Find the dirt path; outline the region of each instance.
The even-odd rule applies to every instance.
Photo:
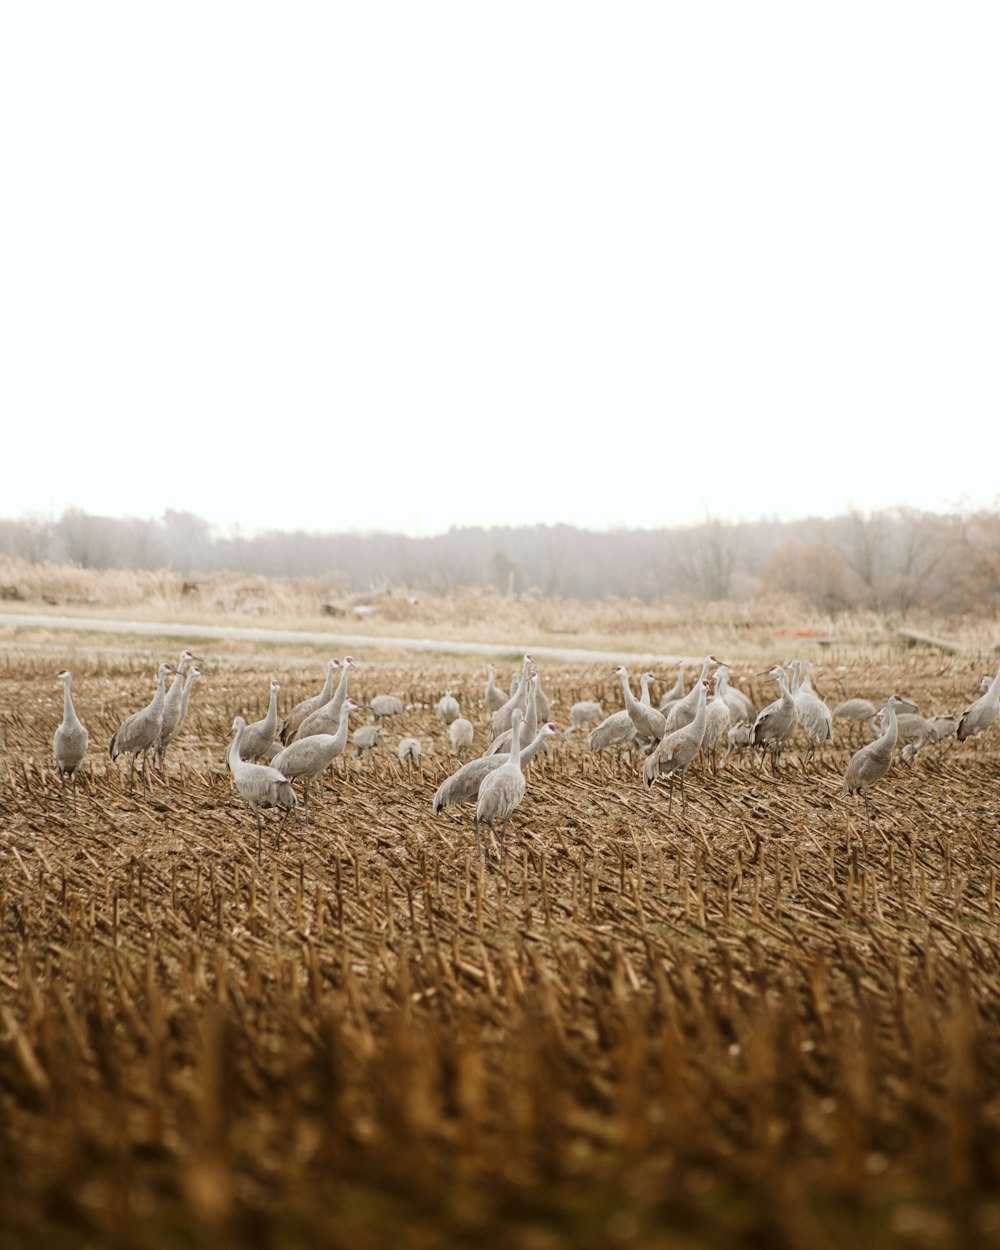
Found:
[[[648,653],[630,653],[498,643],[483,643],[428,639],[245,627],[67,617],[54,615],[1,613],[0,628],[37,628],[78,632],[238,641],[320,645],[333,652],[370,647],[378,647],[418,652],[480,655],[485,657],[520,656],[527,650],[536,658],[575,663],[612,663],[674,665],[684,659],[692,664],[699,661],[687,657]]]

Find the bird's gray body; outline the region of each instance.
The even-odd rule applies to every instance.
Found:
[[[469,720],[463,717],[459,717],[448,726],[449,739],[451,743],[453,751],[461,758],[472,749],[474,742],[474,726]]]
[[[502,765],[507,757],[503,755],[486,755],[467,762],[442,782],[432,799],[432,809],[436,814],[445,807],[473,801],[477,798],[483,778]],[[547,723],[540,728],[530,743],[520,750],[519,759],[522,770],[544,746],[549,738],[559,736],[559,732],[554,724]]]
[[[495,684],[494,678],[495,670],[493,665],[487,665],[487,682],[485,690],[485,701],[487,709],[491,714],[499,710],[507,700],[507,696]]]
[[[703,661],[698,679],[690,692],[672,704],[665,713],[666,723],[666,732],[669,733],[691,723],[695,717],[701,694],[702,683],[706,680],[710,672],[720,665],[715,656],[706,656]]]
[[[438,701],[435,708],[437,715],[444,725],[448,726],[461,716],[461,708],[459,702],[452,694],[450,689],[447,689],[444,694]]]
[[[655,674],[647,671],[640,676],[641,697],[637,700],[630,687],[628,670],[620,664],[615,670],[615,675],[619,676],[622,685],[625,704],[625,708],[634,724],[637,735],[643,738],[659,741],[666,731],[666,719],[662,712],[652,707],[649,692],[650,683],[655,679]]]
[[[503,857],[506,826],[511,815],[523,798],[526,791],[526,780],[520,764],[520,745],[522,722],[522,713],[518,707],[512,711],[510,750],[498,768],[487,774],[481,781],[478,792],[474,827],[478,849],[481,853],[481,825],[486,824],[499,844],[499,858]]]
[[[695,715],[692,721],[666,734],[646,759],[643,768],[643,780],[651,787],[659,776],[667,776],[670,781],[668,811],[672,808],[672,793],[675,775],[679,776],[681,783],[682,806],[684,802],[683,778],[688,766],[701,750],[707,721],[707,681],[701,679],[695,689],[696,697]]]
[[[280,740],[287,745],[292,741],[302,723],[309,714],[325,704],[332,698],[334,693],[333,680],[334,673],[340,666],[340,660],[332,659],[328,661],[325,681],[319,693],[299,702],[284,719],[280,733]]]
[[[257,855],[260,859],[263,823],[260,811],[281,806],[286,812],[276,834],[274,846],[278,848],[282,831],[289,815],[296,805],[296,799],[290,779],[273,765],[263,765],[250,762],[241,758],[241,739],[246,727],[245,719],[239,716],[234,719],[232,730],[234,736],[228,751],[228,762],[237,790],[249,805],[257,820],[258,832]]]
[[[201,676],[201,670],[194,664],[186,673],[180,699],[180,707],[169,733],[161,726],[161,732],[157,744],[156,753],[161,769],[164,767],[166,749],[180,734],[186,719],[189,709],[193,685],[196,679]],[[169,694],[174,689],[172,684]]]
[[[781,666],[775,665],[769,672],[771,677],[779,683],[780,696],[768,705],[758,714],[753,726],[753,744],[762,749],[761,768],[768,750],[772,753],[772,769],[777,773],[782,746],[793,734],[798,722],[796,702],[790,692],[785,671]]]
[[[277,709],[277,702],[279,683],[273,678],[270,683],[267,715],[262,719],[245,725],[241,738],[241,758],[249,762],[257,762],[263,759],[271,758],[271,751],[278,729],[279,721]]]
[[[76,713],[71,694],[72,673],[65,669],[56,674],[64,688],[64,704],[63,719],[53,735],[53,755],[64,795],[67,778],[71,780],[75,804],[76,774],[86,755],[89,741],[89,733]]]
[[[162,723],[162,712],[165,695],[164,686],[167,675],[175,670],[170,664],[162,663],[158,670],[158,683],[154,697],[146,707],[126,718],[113,736],[109,745],[109,755],[113,761],[121,754],[130,754],[129,794],[132,792],[136,757],[141,753],[143,761],[141,770],[144,794],[146,790],[146,767],[149,750],[155,747],[158,740]]]
[[[862,793],[870,829],[870,808],[867,792],[868,788],[883,777],[890,768],[898,736],[898,728],[896,708],[902,701],[891,695],[885,705],[886,714],[884,731],[876,740],[861,747],[850,759],[843,778],[843,792],[847,795]]]
[[[319,775],[345,752],[348,736],[350,714],[360,706],[352,699],[346,699],[343,705],[337,730],[335,734],[297,735],[294,741],[283,748],[270,760],[271,766],[292,780],[303,779],[303,800],[304,814],[308,819],[308,790],[310,781]]]
[[[299,737],[312,736],[318,734],[335,734],[340,724],[341,712],[348,695],[350,672],[354,665],[353,657],[346,656],[341,667],[342,671],[336,688],[329,699],[315,708],[299,721],[296,729],[290,732],[286,739],[286,745]]]
[[[182,709],[185,680],[185,671],[189,662],[196,659],[194,653],[185,648],[180,654],[174,679],[165,693],[162,714],[160,732],[154,749],[154,760],[162,770],[166,747],[178,731]]]
[[[957,736],[960,742],[972,738],[978,753],[980,736],[982,739],[982,747],[984,758],[988,735],[1000,712],[1000,668],[985,693],[978,699],[966,708],[959,721],[957,729]]]

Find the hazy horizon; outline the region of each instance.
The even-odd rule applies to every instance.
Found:
[[[8,355],[0,386],[11,464],[1,502],[12,515],[57,516],[74,505],[93,515],[156,518],[168,508],[201,516],[217,530],[436,535],[456,526],[563,524],[596,531],[838,515],[904,506],[937,513],[997,507],[989,434],[999,416],[994,344],[1000,336],[1000,169],[989,159],[1000,96],[994,65],[1000,10],[983,3],[944,11],[901,4],[661,6],[394,4],[378,7],[309,4],[281,10],[183,3],[163,11],[117,3],[8,7],[0,20],[0,101],[5,105],[2,327]]]

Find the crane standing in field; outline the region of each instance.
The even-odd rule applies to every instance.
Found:
[[[511,734],[509,754],[499,767],[484,777],[479,787],[474,825],[478,855],[482,854],[480,827],[484,823],[489,827],[492,837],[498,841],[498,862],[503,860],[504,852],[504,841],[507,823],[511,815],[523,798],[526,791],[526,781],[520,763],[520,742],[522,722],[522,711],[514,707],[511,718]],[[499,822],[500,828],[498,835],[496,826]]]
[[[349,698],[344,701],[341,711],[340,721],[335,734],[321,734],[305,736],[297,736],[295,740],[276,754],[270,761],[271,766],[283,774],[291,781],[302,778],[304,819],[308,821],[308,791],[310,782],[321,774],[339,756],[343,755],[347,744],[350,714],[362,706]]]
[[[334,673],[340,666],[340,661],[332,658],[327,665],[326,679],[319,693],[297,703],[284,719],[280,733],[280,741],[286,745],[293,740],[300,725],[310,713],[329,702],[334,693],[333,682]],[[350,664],[350,656],[344,663]]]
[[[869,833],[871,832],[871,811],[867,792],[869,787],[885,775],[891,764],[898,734],[896,707],[906,702],[891,694],[885,704],[885,730],[876,740],[861,747],[851,758],[845,771],[843,782],[843,793],[850,795],[860,792],[864,801]]]
[[[55,675],[64,687],[64,709],[62,721],[55,732],[53,740],[53,756],[60,777],[63,803],[65,803],[67,777],[71,779],[73,807],[76,808],[76,774],[86,755],[89,739],[88,732],[76,713],[71,694],[72,673],[66,669],[62,669]]]
[[[280,806],[286,810],[276,834],[273,849],[278,849],[282,832],[289,816],[296,804],[296,799],[291,782],[284,774],[271,765],[254,764],[242,759],[240,754],[241,740],[247,722],[241,715],[234,719],[231,731],[233,739],[228,751],[228,762],[237,790],[248,803],[256,818],[258,831],[257,858],[260,862],[263,826],[261,810]]]
[[[162,712],[165,695],[164,686],[166,677],[175,670],[169,663],[162,663],[158,670],[158,684],[152,701],[144,708],[128,717],[114,734],[109,745],[109,754],[112,760],[125,753],[130,755],[129,794],[133,793],[136,756],[141,752],[142,756],[141,776],[144,796],[147,792],[146,771],[149,751],[158,741],[162,720]]]
[[[241,737],[240,753],[242,759],[252,763],[271,758],[278,726],[277,698],[280,687],[278,681],[272,678],[270,682],[268,709],[264,718],[244,726]]]
[[[467,718],[459,717],[448,726],[449,738],[453,751],[460,759],[464,759],[465,755],[472,750],[474,743],[474,726]]]
[[[852,737],[854,726],[866,725],[874,737],[878,736],[878,731],[875,720],[877,710],[869,700],[861,698],[852,698],[838,704],[832,711],[831,715],[835,719],[842,719],[849,722],[848,739]]]
[[[779,684],[780,697],[767,705],[758,715],[753,726],[752,739],[754,745],[761,748],[761,772],[769,748],[772,756],[772,772],[777,774],[782,746],[793,734],[798,722],[796,703],[789,690],[787,676],[782,666],[774,665],[767,674]]]
[[[497,737],[511,727],[513,710],[519,709],[523,717],[526,711],[529,688],[529,674],[532,664],[531,655],[525,654],[523,658],[520,678],[510,697],[493,715],[491,719],[491,738]]]
[[[978,757],[980,735],[982,738],[982,752],[984,764],[986,759],[986,746],[989,733],[1000,712],[1000,668],[984,694],[967,708],[960,719],[957,730],[957,736],[960,742],[972,738],[976,755]]]
[[[449,687],[437,702],[435,709],[438,717],[446,727],[461,716],[461,706]]]
[[[508,757],[502,754],[481,756],[466,762],[440,784],[432,799],[432,811],[436,814],[446,807],[473,801],[478,797],[479,787],[486,776],[504,763]],[[533,740],[520,751],[519,760],[522,771],[540,750],[544,749],[549,739],[560,736],[558,728],[551,722],[540,727]]]
[[[176,734],[179,724],[183,699],[185,669],[188,663],[198,659],[190,649],[184,649],[180,654],[176,670],[176,675],[165,694],[160,732],[154,750],[154,764],[164,776],[164,758],[166,746]]]
[[[792,660],[791,665],[794,677],[792,694],[799,723],[810,742],[805,763],[809,763],[816,749],[833,740],[832,716],[828,707],[802,679],[802,663],[798,660]]]
[[[688,766],[701,750],[707,721],[706,697],[709,682],[701,678],[696,689],[697,700],[694,720],[667,734],[650,754],[643,767],[643,779],[650,788],[659,776],[666,774],[669,778],[668,815],[672,808],[672,797],[675,775],[679,777],[683,813],[686,808],[684,789],[684,776]]]
[[[507,696],[496,686],[494,681],[495,667],[490,663],[487,667],[487,682],[485,692],[485,701],[487,709],[491,714],[499,710],[507,700]]]
[[[194,681],[203,674],[201,670],[197,665],[192,665],[186,674],[181,694],[180,707],[178,715],[169,734],[162,729],[157,745],[159,755],[161,772],[163,771],[166,750],[170,745],[180,734],[188,713]]]

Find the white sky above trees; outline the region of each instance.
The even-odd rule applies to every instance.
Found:
[[[6,4],[0,17],[0,321],[5,461],[0,516],[57,515],[70,506],[117,517],[188,509],[223,529],[386,530],[428,535],[456,525],[567,523],[590,528],[671,526],[705,519],[824,516],[903,505],[939,512],[997,506],[1000,315],[1000,164],[997,160],[999,7],[992,3],[565,3],[108,3]]]

